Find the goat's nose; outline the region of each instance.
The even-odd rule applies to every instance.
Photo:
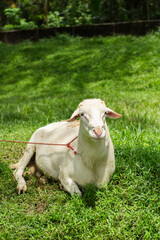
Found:
[[[99,127],[95,127],[93,130],[96,136],[99,137],[102,135],[102,128],[98,126]]]

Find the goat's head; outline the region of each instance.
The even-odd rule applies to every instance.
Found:
[[[105,103],[102,100],[98,99],[87,99],[85,100],[79,104],[78,108],[75,110],[70,119],[66,120],[69,122],[76,120],[79,116],[81,120],[81,127],[83,131],[84,129],[84,134],[88,135],[90,137],[95,140],[99,140],[104,138],[106,133],[106,123],[105,119],[107,116],[111,118],[120,118],[122,115],[116,113],[110,109],[106,107]]]

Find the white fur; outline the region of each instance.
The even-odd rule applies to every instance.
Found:
[[[105,103],[99,99],[88,99],[80,103],[78,107],[68,121],[58,122],[50,124],[37,130],[32,136],[30,140],[32,142],[55,143],[67,143],[77,136],[79,137],[70,145],[78,152],[75,156],[73,151],[65,146],[35,145],[28,144],[23,156],[17,164],[13,164],[11,168],[16,168],[14,175],[18,183],[17,189],[19,193],[27,190],[26,184],[23,175],[24,170],[29,163],[32,156],[36,152],[35,163],[37,169],[45,175],[51,177],[56,180],[60,180],[61,183],[66,191],[73,195],[74,193],[81,194],[78,185],[84,186],[89,183],[93,183],[100,188],[104,183],[108,183],[111,175],[112,175],[115,169],[115,164],[114,151],[108,128],[105,119],[106,115],[113,118],[118,118],[122,116],[105,107]],[[80,116],[80,125],[72,121],[76,120]]]

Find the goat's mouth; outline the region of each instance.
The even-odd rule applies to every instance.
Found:
[[[93,139],[97,141],[101,140],[105,137],[103,135],[99,136],[98,136],[94,135],[96,136],[92,136],[92,140]]]
[[[100,137],[102,138],[95,137],[92,137],[93,141],[97,142],[102,140],[104,138]]]

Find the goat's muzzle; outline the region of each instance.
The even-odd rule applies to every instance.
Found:
[[[101,127],[97,126],[99,127],[95,127],[93,130],[93,131],[97,138],[100,138],[102,134],[103,131]]]

